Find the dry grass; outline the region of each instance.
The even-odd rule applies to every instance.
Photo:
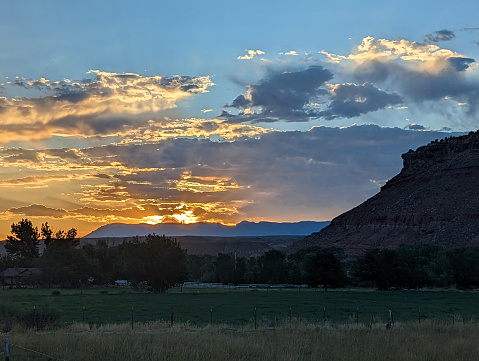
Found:
[[[280,327],[272,328],[259,327],[256,330],[250,326],[232,328],[226,325],[217,325],[198,328],[185,324],[174,325],[171,329],[167,323],[135,324],[132,332],[130,324],[93,326],[75,324],[68,328],[52,332],[35,333],[31,331],[16,329],[9,333],[1,335],[11,340],[11,361],[27,359],[24,350],[18,349],[15,345],[21,346],[43,352],[49,355],[69,361],[84,360],[100,360],[104,361],[117,360],[225,360],[359,360],[377,361],[444,360],[476,360],[479,353],[479,325],[470,323],[457,325],[433,323],[411,324],[396,324],[392,330],[386,330],[383,323],[370,326],[360,325],[305,324],[294,320],[291,328],[289,322]],[[44,360],[49,359],[38,356],[30,360]]]

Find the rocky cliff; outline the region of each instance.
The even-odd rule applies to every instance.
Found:
[[[403,168],[400,173],[387,182],[381,189],[379,193],[353,209],[333,219],[330,225],[319,232],[311,235],[293,245],[291,250],[317,245],[322,246],[335,246],[343,248],[348,258],[355,258],[369,248],[393,248],[405,243],[420,243],[435,244],[447,248],[460,247],[479,243],[479,131],[463,136],[436,140],[427,145],[403,154]]]

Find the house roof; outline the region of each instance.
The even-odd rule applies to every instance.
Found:
[[[31,267],[32,268],[8,268],[4,270],[1,274],[1,276],[6,277],[17,277],[26,276],[32,274],[38,274],[40,273],[40,269]]]

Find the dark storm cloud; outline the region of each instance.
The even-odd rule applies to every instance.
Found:
[[[231,121],[269,122],[280,120],[296,122],[308,121],[312,115],[306,106],[318,97],[327,94],[327,90],[324,87],[325,83],[333,78],[332,72],[320,66],[312,66],[304,70],[295,72],[273,73],[266,79],[264,79],[257,84],[249,85],[249,89],[248,96],[240,95],[230,104],[225,106],[237,108],[240,112],[237,117],[231,116],[226,112],[221,113],[221,117],[226,118]],[[255,108],[259,110],[254,113],[242,111],[248,108]]]
[[[371,81],[377,84],[385,84],[394,87],[397,91],[405,100],[417,103],[421,103],[425,101],[435,101],[442,100],[447,97],[453,98],[458,102],[463,102],[468,104],[469,108],[469,112],[475,112],[479,98],[479,82],[471,78],[465,77],[464,70],[476,60],[468,58],[450,57],[447,60],[448,66],[437,72],[428,72],[420,71],[402,66],[394,62],[389,62],[371,61],[363,64],[355,70],[354,75],[357,80],[362,81]]]
[[[236,108],[240,110],[236,116],[225,111],[219,117],[235,123],[244,122],[264,122],[287,121],[294,122],[307,121],[313,118],[322,118],[328,120],[339,118],[350,118],[355,117],[390,106],[400,104],[403,99],[397,94],[390,94],[375,87],[371,84],[367,83],[361,85],[353,84],[342,84],[325,87],[325,83],[333,78],[332,72],[316,65],[301,72],[276,74],[272,77],[265,79],[256,85],[248,85],[249,91],[248,96],[241,94],[230,104],[225,107]],[[327,103],[321,110],[318,102]],[[255,107],[259,107],[261,111],[254,111]]]
[[[230,105],[226,105],[226,107],[239,108],[244,108],[248,106],[250,106],[251,102],[248,100],[246,98],[243,94],[240,94]]]
[[[409,124],[409,125],[405,127],[405,129],[412,130],[425,130],[427,129],[423,126],[422,125],[413,123],[414,124]]]
[[[442,29],[443,30],[436,31],[431,34],[427,34],[424,41],[427,43],[436,43],[440,42],[449,41],[455,38],[455,34],[454,32],[450,30]]]
[[[475,59],[470,58],[458,57],[450,57],[447,59],[452,68],[458,72],[467,70],[471,64],[475,62]]]
[[[344,84],[335,86],[331,96],[331,101],[328,105],[328,109],[319,113],[318,115],[328,120],[339,118],[350,118],[355,117],[390,106],[399,104],[403,101],[402,97],[396,94],[389,94],[375,87],[371,84],[366,83],[362,85],[350,84]]]

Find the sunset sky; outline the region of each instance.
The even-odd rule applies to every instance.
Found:
[[[418,1],[238,1],[1,1],[0,7],[0,240],[9,234],[11,224],[27,217],[37,226],[47,221],[55,229],[78,228],[80,237],[107,223],[212,222],[234,224],[243,220],[289,222],[304,220],[328,220],[366,200],[402,168],[401,154],[435,139],[479,129],[479,1]]]

